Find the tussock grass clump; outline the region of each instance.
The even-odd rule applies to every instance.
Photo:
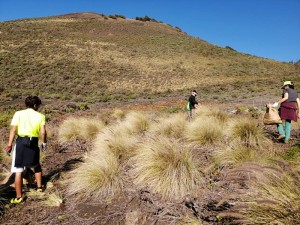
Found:
[[[248,147],[259,148],[265,148],[270,147],[272,146],[272,142],[267,138],[265,133],[262,127],[259,126],[254,120],[248,119],[242,119],[234,121],[233,122],[232,126],[230,129],[231,136],[235,139],[241,142],[244,146]]]
[[[121,125],[124,123],[119,123],[112,128],[110,127],[106,129],[101,133],[99,133],[94,142],[94,146],[93,151],[98,158],[102,155],[106,156],[106,151],[113,153],[116,158],[120,160],[126,160],[130,158],[135,152],[137,147],[137,140],[135,136],[133,136],[127,132],[126,133],[126,128],[125,128]]]
[[[95,138],[98,133],[105,125],[101,120],[90,118],[79,118],[71,117],[67,119],[60,125],[60,126],[58,130],[59,138],[61,142],[64,142],[69,141],[73,139],[80,138],[86,140],[91,140]]]
[[[42,200],[42,205],[44,205],[52,207],[57,207],[61,206],[61,205],[63,202],[63,198],[62,194],[55,192],[50,194],[49,193],[49,197],[48,195],[47,197],[43,202]]]
[[[251,147],[248,147],[244,145],[239,142],[234,141],[230,143],[230,146],[223,148],[218,149],[213,152],[213,157],[216,162],[221,164],[224,165],[240,165],[244,163],[250,162],[254,162],[263,165],[271,165],[276,164],[273,160],[276,160],[275,152],[272,151],[272,146],[268,149],[259,149]]]
[[[187,124],[186,115],[181,113],[177,113],[179,114],[175,114],[170,117],[166,118],[162,118],[157,122],[159,123],[154,123],[152,127],[153,132],[157,134],[158,135],[163,135],[170,138],[174,138],[178,139],[184,137],[184,132],[186,128]]]
[[[299,146],[294,146],[292,147],[286,151],[285,151],[283,155],[283,159],[284,159],[291,162],[296,163],[300,162],[299,161],[299,154],[300,150]]]
[[[162,198],[166,199],[177,200],[188,194],[193,192],[201,180],[201,172],[196,158],[194,158],[192,147],[173,139],[169,139],[165,137],[161,137],[159,138],[149,138],[146,143],[143,144],[136,155],[132,158],[134,169],[131,171],[134,178],[134,182],[141,187],[147,187],[154,193],[160,194]]]
[[[68,182],[69,185],[68,192],[70,195],[74,195],[78,198],[90,199],[99,200],[103,198],[111,197],[119,193],[122,189],[121,169],[117,159],[112,153],[106,151],[105,157],[98,157],[94,155],[90,155],[85,162],[76,169],[71,172]]]
[[[211,111],[207,113],[207,116],[210,117],[216,118],[219,123],[224,124],[228,122],[229,118],[228,114],[224,112],[217,110],[219,111],[213,110],[215,111]]]
[[[248,162],[254,161],[262,159],[262,157],[261,153],[256,150],[255,149],[246,147],[242,145],[237,145],[231,148],[225,148],[214,151],[214,158],[215,160],[223,165],[238,165],[243,163]]]
[[[144,113],[140,112],[131,112],[126,115],[125,120],[122,124],[123,124],[124,128],[126,128],[128,133],[133,134],[142,134],[146,132],[149,129],[150,125],[150,121],[148,117]]]
[[[204,117],[205,117],[213,111],[209,108],[210,107],[204,105],[200,105],[195,111],[195,118]]]
[[[216,120],[218,119],[207,117],[199,117],[188,126],[185,132],[185,137],[189,140],[199,144],[206,145],[211,145],[219,143],[222,139],[224,135],[223,132],[223,126]]]
[[[126,115],[126,112],[122,111],[124,110],[119,109],[115,109],[112,114],[112,117],[119,120],[124,119]]]
[[[254,187],[254,191],[244,199],[243,203],[247,207],[242,207],[239,211],[244,217],[248,224],[299,224],[300,218],[300,179],[299,174],[294,173],[290,174],[286,174],[282,176],[270,175],[269,180],[270,182],[259,183]]]

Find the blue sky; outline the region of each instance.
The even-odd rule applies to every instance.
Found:
[[[153,0],[149,1],[137,0],[0,0],[0,21],[5,21],[26,18],[32,18],[64,14],[76,12],[91,12],[102,13],[106,15],[116,14],[123,15],[128,18],[142,17],[146,15],[157,20],[170,24],[175,27],[179,27],[185,32],[193,36],[198,37],[208,42],[222,47],[229,46],[240,52],[285,62],[300,60],[300,0],[192,0],[188,1],[178,0]]]

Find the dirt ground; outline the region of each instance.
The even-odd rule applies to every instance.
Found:
[[[174,224],[178,223],[181,215],[187,215],[193,218],[199,219],[204,224],[233,224],[230,218],[219,221],[216,216],[221,212],[233,206],[230,201],[222,201],[223,196],[228,196],[240,189],[242,192],[243,186],[242,182],[230,183],[224,183],[209,190],[204,191],[198,199],[186,197],[182,202],[165,202],[161,200],[156,196],[151,194],[146,190],[129,190],[125,193],[110,201],[103,201],[100,199],[90,202],[85,201],[77,202],[70,196],[66,196],[66,188],[63,180],[67,173],[82,161],[90,147],[90,143],[86,143],[78,140],[64,145],[60,144],[55,140],[51,140],[48,145],[48,149],[42,161],[43,175],[43,182],[46,186],[46,190],[41,194],[36,194],[33,187],[26,193],[27,198],[24,203],[17,205],[12,205],[7,202],[2,203],[2,207],[0,223],[9,225],[16,224],[82,224],[86,225],[90,224],[99,225],[107,224],[118,225],[157,225]],[[159,111],[181,108],[185,108],[185,100],[172,98],[168,99],[146,100],[123,103],[101,103],[94,105],[91,109],[84,112],[78,112],[78,114],[87,115],[91,115],[101,113],[106,116],[113,110],[117,108],[124,110]],[[224,110],[230,113],[237,113],[237,109],[243,107],[262,107],[265,103],[259,100],[250,100],[247,102],[239,102],[222,104],[216,101],[202,101],[201,104],[214,108]],[[63,196],[62,201],[56,206],[47,206],[44,199],[54,193],[58,193]],[[204,162],[209,160],[211,149],[204,148],[199,150],[199,156]],[[9,187],[5,189],[5,199],[13,198],[15,193],[13,187]],[[49,126],[58,126],[61,121],[67,115],[61,115],[61,117],[53,119],[49,122]],[[226,171],[219,172],[210,178],[214,181],[222,181],[224,175]],[[275,139],[276,130],[269,126],[268,131],[271,138]],[[294,130],[292,136],[295,140],[298,136],[298,130]],[[4,165],[0,165],[1,172],[10,169]],[[283,148],[289,148],[286,144],[275,143]],[[8,136],[8,130],[3,129],[1,133]]]

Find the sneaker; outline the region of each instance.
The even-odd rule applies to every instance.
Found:
[[[12,198],[10,201],[11,204],[18,204],[23,202],[23,198],[22,197],[20,198]]]
[[[285,138],[285,135],[281,134],[280,134],[277,139],[277,140],[281,140]]]
[[[43,192],[43,188],[41,187],[37,187],[36,191],[39,192]]]

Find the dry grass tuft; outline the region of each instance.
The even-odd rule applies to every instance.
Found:
[[[207,113],[207,116],[210,117],[216,118],[219,123],[224,124],[228,122],[229,118],[228,114],[224,112],[217,110],[213,110],[215,111],[211,111]]]
[[[209,145],[218,144],[222,139],[224,135],[223,132],[223,126],[219,123],[217,119],[209,117],[199,117],[189,125],[187,128],[185,132],[185,137],[189,140],[202,145]]]
[[[279,176],[273,175],[269,176],[269,182],[258,183],[255,187],[255,191],[254,191],[243,200],[243,204],[247,206],[240,209],[240,213],[243,215],[247,222],[247,224],[299,224],[300,218],[300,178],[298,173],[293,173],[291,174],[286,174],[283,176]]]
[[[134,169],[131,171],[134,178],[134,182],[141,187],[147,187],[154,193],[158,193],[165,199],[170,199],[177,200],[188,194],[193,192],[201,180],[201,174],[198,161],[193,156],[193,150],[190,146],[173,139],[169,139],[165,137],[161,137],[159,138],[150,138],[147,142],[142,145],[137,154],[137,155],[132,158]]]
[[[101,120],[89,118],[79,118],[71,117],[67,119],[60,125],[58,132],[60,141],[63,142],[69,141],[78,138],[86,140],[91,140],[95,138],[98,133],[105,125]]]
[[[240,165],[244,163],[251,162],[255,162],[262,165],[270,165],[275,163],[272,163],[272,159],[275,159],[275,156],[271,149],[259,149],[251,147],[244,146],[244,145],[238,142],[232,142],[230,146],[223,148],[218,149],[213,152],[213,156],[215,161],[223,165],[231,166],[236,165],[234,166]]]
[[[122,189],[123,183],[122,185],[121,171],[120,166],[116,157],[110,152],[106,151],[105,157],[98,157],[92,154],[87,158],[86,162],[81,165],[78,168],[71,172],[70,177],[68,180],[69,187],[68,190],[68,194],[74,195],[78,198],[91,199],[99,201],[103,198],[111,197],[119,193]]]
[[[184,137],[184,132],[186,128],[187,124],[186,115],[181,113],[177,113],[179,114],[175,114],[170,117],[166,118],[162,118],[157,122],[159,123],[154,123],[152,126],[152,131],[158,135],[162,135],[171,138],[179,139],[183,137]]]
[[[231,136],[232,138],[237,140],[243,145],[250,148],[261,148],[259,149],[268,148],[272,148],[272,143],[270,139],[268,139],[262,127],[259,126],[256,121],[249,119],[245,118],[238,120],[234,121],[229,130]]]
[[[146,132],[149,129],[150,125],[150,121],[144,113],[140,112],[131,112],[126,115],[125,120],[122,124],[129,134],[142,134]]]
[[[116,158],[121,161],[129,159],[135,152],[137,147],[137,138],[126,132],[126,128],[123,127],[123,123],[119,123],[113,127],[109,127],[103,131],[103,132],[98,135],[94,142],[94,145],[93,152],[97,155],[98,159],[102,155],[106,156],[106,151],[113,153]]]
[[[112,114],[112,117],[118,120],[121,120],[125,118],[126,114],[127,113],[120,109],[115,109]]]
[[[61,194],[59,193],[51,193],[44,201],[43,200],[41,204],[44,205],[53,207],[57,207],[61,206],[61,205],[63,202],[63,198]]]

